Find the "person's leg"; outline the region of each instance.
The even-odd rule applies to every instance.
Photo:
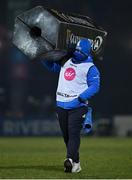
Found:
[[[67,149],[67,158],[70,158],[74,161],[72,162],[78,163],[79,161],[79,155],[80,139],[80,133],[82,126],[83,121],[83,117],[82,116],[87,113],[87,107],[79,107],[81,108],[74,109],[69,111],[68,118],[68,125],[69,139]]]
[[[67,147],[69,138],[68,131],[68,110],[63,109],[58,107],[57,109],[57,113],[60,126],[63,136],[65,144],[66,144],[66,148]],[[65,159],[64,164],[64,171],[66,172],[70,172],[72,171],[73,163],[71,159]]]
[[[64,141],[66,145],[67,148],[67,146],[69,137],[68,134],[68,114],[67,110],[63,109],[64,108],[57,107],[57,114],[60,126],[64,140]]]

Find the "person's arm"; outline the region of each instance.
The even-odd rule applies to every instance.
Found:
[[[59,63],[51,61],[41,60],[41,62],[46,68],[47,69],[52,72],[59,72],[61,68],[61,65]]]
[[[92,66],[89,71],[87,75],[87,77],[88,89],[87,89],[83,92],[82,92],[78,98],[80,102],[84,102],[88,100],[95,94],[99,91],[100,87],[100,74],[97,68],[95,67],[97,66]]]

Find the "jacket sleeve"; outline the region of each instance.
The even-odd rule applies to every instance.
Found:
[[[79,99],[83,101],[85,101],[89,99],[95,94],[99,91],[100,87],[100,74],[97,68],[95,67],[97,66],[92,66],[89,71],[87,75],[87,77],[88,89],[87,89],[83,92],[80,94]]]
[[[46,68],[47,69],[52,72],[60,72],[61,66],[59,63],[51,61],[41,60],[41,62]]]

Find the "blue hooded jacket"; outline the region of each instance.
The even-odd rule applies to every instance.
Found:
[[[85,91],[80,94],[78,98],[76,98],[71,101],[67,102],[63,102],[57,101],[57,106],[58,106],[65,109],[70,109],[77,108],[83,106],[87,106],[87,105],[86,101],[90,99],[93,95],[99,91],[100,83],[100,74],[96,66],[94,64],[89,70],[87,74],[87,81],[88,87]],[[93,60],[90,54],[92,45],[91,41],[88,39],[82,39],[77,43],[74,53],[73,51],[72,62],[76,64],[79,63],[84,63],[86,64],[90,62],[93,62]],[[47,69],[53,72],[58,72],[61,70],[61,66],[59,63],[51,61],[50,62],[48,61],[43,60],[42,62],[44,66],[46,66]]]

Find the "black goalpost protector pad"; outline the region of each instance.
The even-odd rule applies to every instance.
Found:
[[[93,44],[92,49],[92,53],[95,58],[102,59],[103,52],[107,33],[104,29],[96,25],[88,16],[84,16],[75,14],[65,14],[52,9],[46,9],[41,6],[36,7],[23,13],[16,17],[15,21],[13,39],[13,44],[18,47],[21,51],[31,59],[37,59],[42,55],[44,59],[57,61],[64,57],[70,52],[74,49],[78,41],[83,38],[87,38],[91,40]]]

